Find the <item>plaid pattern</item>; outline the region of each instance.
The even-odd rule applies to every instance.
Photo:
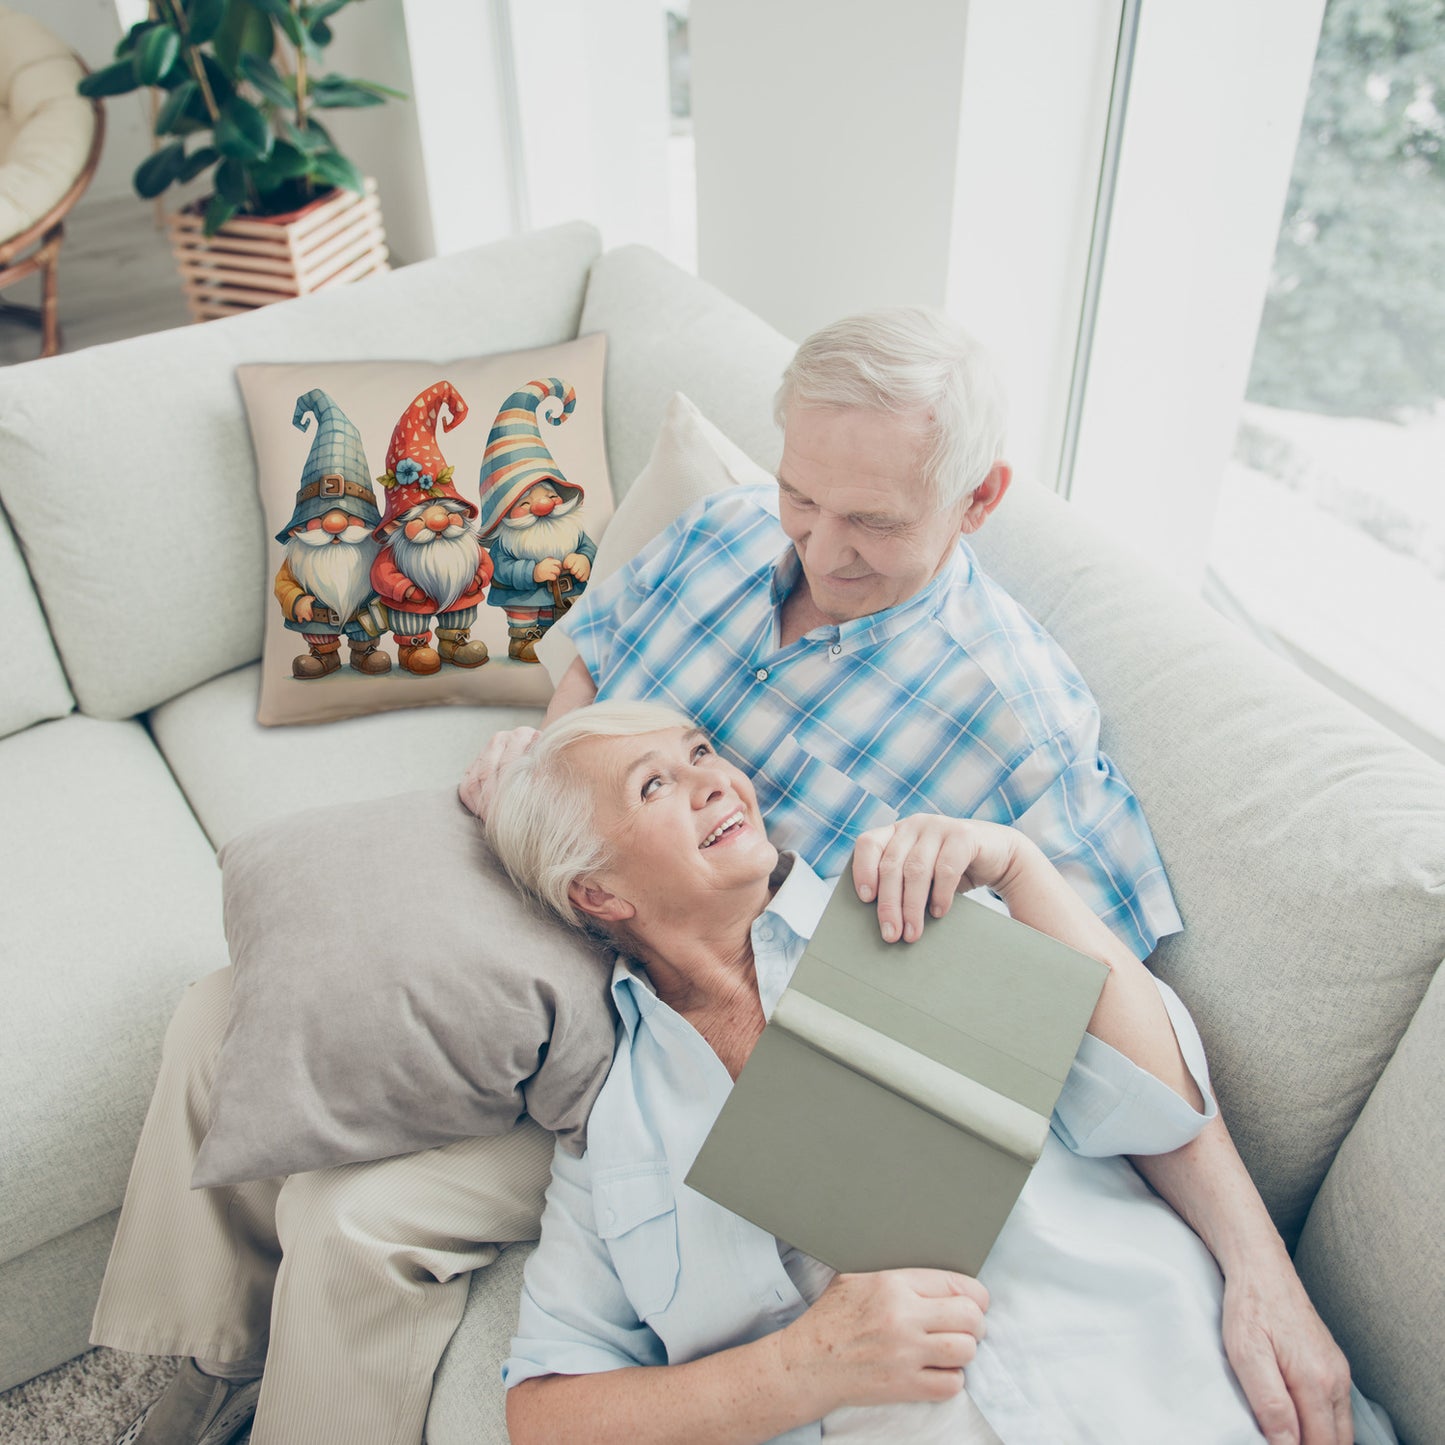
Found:
[[[1091,907],[1141,958],[1182,925],[1141,806],[1111,761],[1098,750],[1098,709],[1081,676],[1043,628],[979,569],[962,541],[950,566],[920,594],[894,608],[838,626],[818,627],[785,649],[777,646],[778,607],[800,576],[800,564],[779,525],[772,488],[730,489],[686,513],[627,566],[591,588],[559,625],[571,635],[598,686],[598,698],[647,698],[668,703],[703,726],[726,757],[752,774],[773,842],[799,852],[822,877],[840,874],[861,831],[921,811],[1014,824],[1036,841]]]

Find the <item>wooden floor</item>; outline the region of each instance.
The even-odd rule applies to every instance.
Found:
[[[67,352],[144,333],[190,324],[166,235],[156,227],[154,206],[128,195],[93,201],[83,200],[68,217],[58,269],[62,351]],[[5,313],[0,305],[0,366],[38,357],[41,343],[39,329]],[[0,303],[10,301],[37,304],[40,295],[38,277],[0,292]]]

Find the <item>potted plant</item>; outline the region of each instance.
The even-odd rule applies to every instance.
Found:
[[[386,246],[374,186],[336,146],[318,112],[375,105],[402,94],[378,84],[323,71],[322,58],[332,38],[331,19],[352,0],[151,0],[151,18],[132,27],[119,44],[114,62],[82,79],[78,89],[93,98],[151,88],[158,100],[154,130],[160,144],[134,173],[135,190],[146,199],[210,173],[211,194],[168,218],[171,238],[193,315],[198,319],[242,310],[386,269]]]

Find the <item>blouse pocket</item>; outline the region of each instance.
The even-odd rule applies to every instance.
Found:
[[[606,1243],[620,1282],[640,1318],[646,1320],[666,1309],[675,1297],[679,1274],[679,1257],[676,1200],[666,1162],[612,1169],[594,1179],[593,1192],[598,1234]]]

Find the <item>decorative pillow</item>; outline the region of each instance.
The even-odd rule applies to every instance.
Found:
[[[585,590],[600,537],[613,511],[603,427],[604,336],[597,334],[558,346],[436,365],[412,362],[249,365],[236,368],[249,419],[268,534],[268,600],[258,718],[263,725],[320,722],[382,710],[436,703],[545,706],[553,687],[534,650],[554,621]]]
[[[612,959],[577,932],[527,907],[496,860],[475,821],[450,788],[303,812],[257,827],[222,847],[224,919],[234,970],[230,1018],[210,1099],[210,1123],[193,1176],[194,1187],[222,1185],[395,1155],[508,1130],[524,1111],[580,1153],[588,1112],[612,1061],[615,1021],[609,994]],[[405,840],[406,867],[391,872],[386,887],[375,887],[376,864],[394,841]]]
[[[626,493],[598,551],[592,574],[599,582],[630,560],[682,513],[709,496],[731,486],[774,482],[774,478],[721,432],[683,393],[672,396],[647,465]],[[578,654],[562,629],[550,633],[536,649],[556,685]]]

